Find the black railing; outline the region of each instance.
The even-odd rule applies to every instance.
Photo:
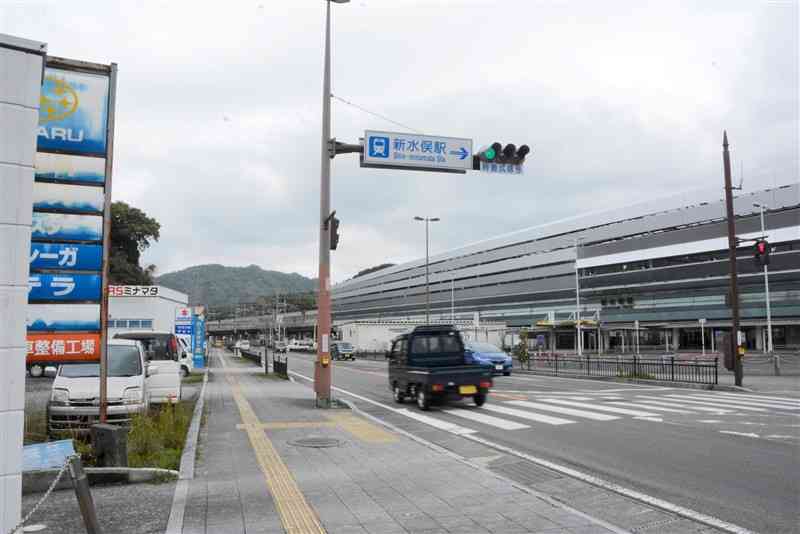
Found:
[[[261,354],[260,352],[251,350],[241,349],[239,351],[242,357],[252,361],[258,365],[262,365]]]
[[[673,356],[658,358],[623,357],[609,358],[566,356],[553,354],[533,357],[524,362],[515,362],[520,368],[553,375],[558,375],[629,378],[707,384],[718,384],[718,359],[680,360]]]

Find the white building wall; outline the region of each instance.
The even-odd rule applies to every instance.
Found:
[[[109,296],[109,337],[112,338],[117,333],[132,330],[174,331],[175,317],[176,308],[188,306],[188,295],[158,285],[158,297],[126,296]],[[129,324],[133,321],[153,321],[147,326]],[[121,328],[116,326],[120,320],[127,322],[127,326]],[[111,326],[111,320],[115,326]]]
[[[357,351],[377,353],[389,350],[393,339],[399,335],[409,332],[416,326],[423,323],[396,321],[353,321],[336,326],[341,334],[342,341],[351,343]],[[484,324],[477,326],[466,323],[456,325],[465,341],[472,340],[491,343],[500,347],[505,333],[505,327],[497,324]]]
[[[42,70],[46,45],[0,34],[0,532],[8,532],[20,520],[22,451],[24,426],[26,318],[32,209],[33,176]]]

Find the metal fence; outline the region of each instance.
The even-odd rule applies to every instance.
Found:
[[[705,384],[718,384],[718,359],[683,360],[674,356],[658,358],[623,357],[611,358],[564,356],[554,354],[532,357],[525,362],[515,361],[519,368],[554,375],[558,375],[633,378]]]
[[[272,363],[273,372],[277,375],[283,378],[288,380],[288,355],[281,357],[278,353],[273,354]]]

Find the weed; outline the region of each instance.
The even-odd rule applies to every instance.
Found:
[[[128,459],[130,467],[155,467],[175,470],[179,469],[181,456],[186,435],[191,419],[193,403],[180,403],[175,405],[164,405],[154,409],[149,414],[134,415],[128,437]]]
[[[185,378],[182,379],[182,383],[185,384],[190,384],[201,383],[203,380],[203,374],[191,374]]]

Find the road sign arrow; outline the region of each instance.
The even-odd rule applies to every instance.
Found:
[[[469,154],[465,147],[462,147],[458,150],[451,150],[449,154],[459,156],[459,160],[464,160]]]

